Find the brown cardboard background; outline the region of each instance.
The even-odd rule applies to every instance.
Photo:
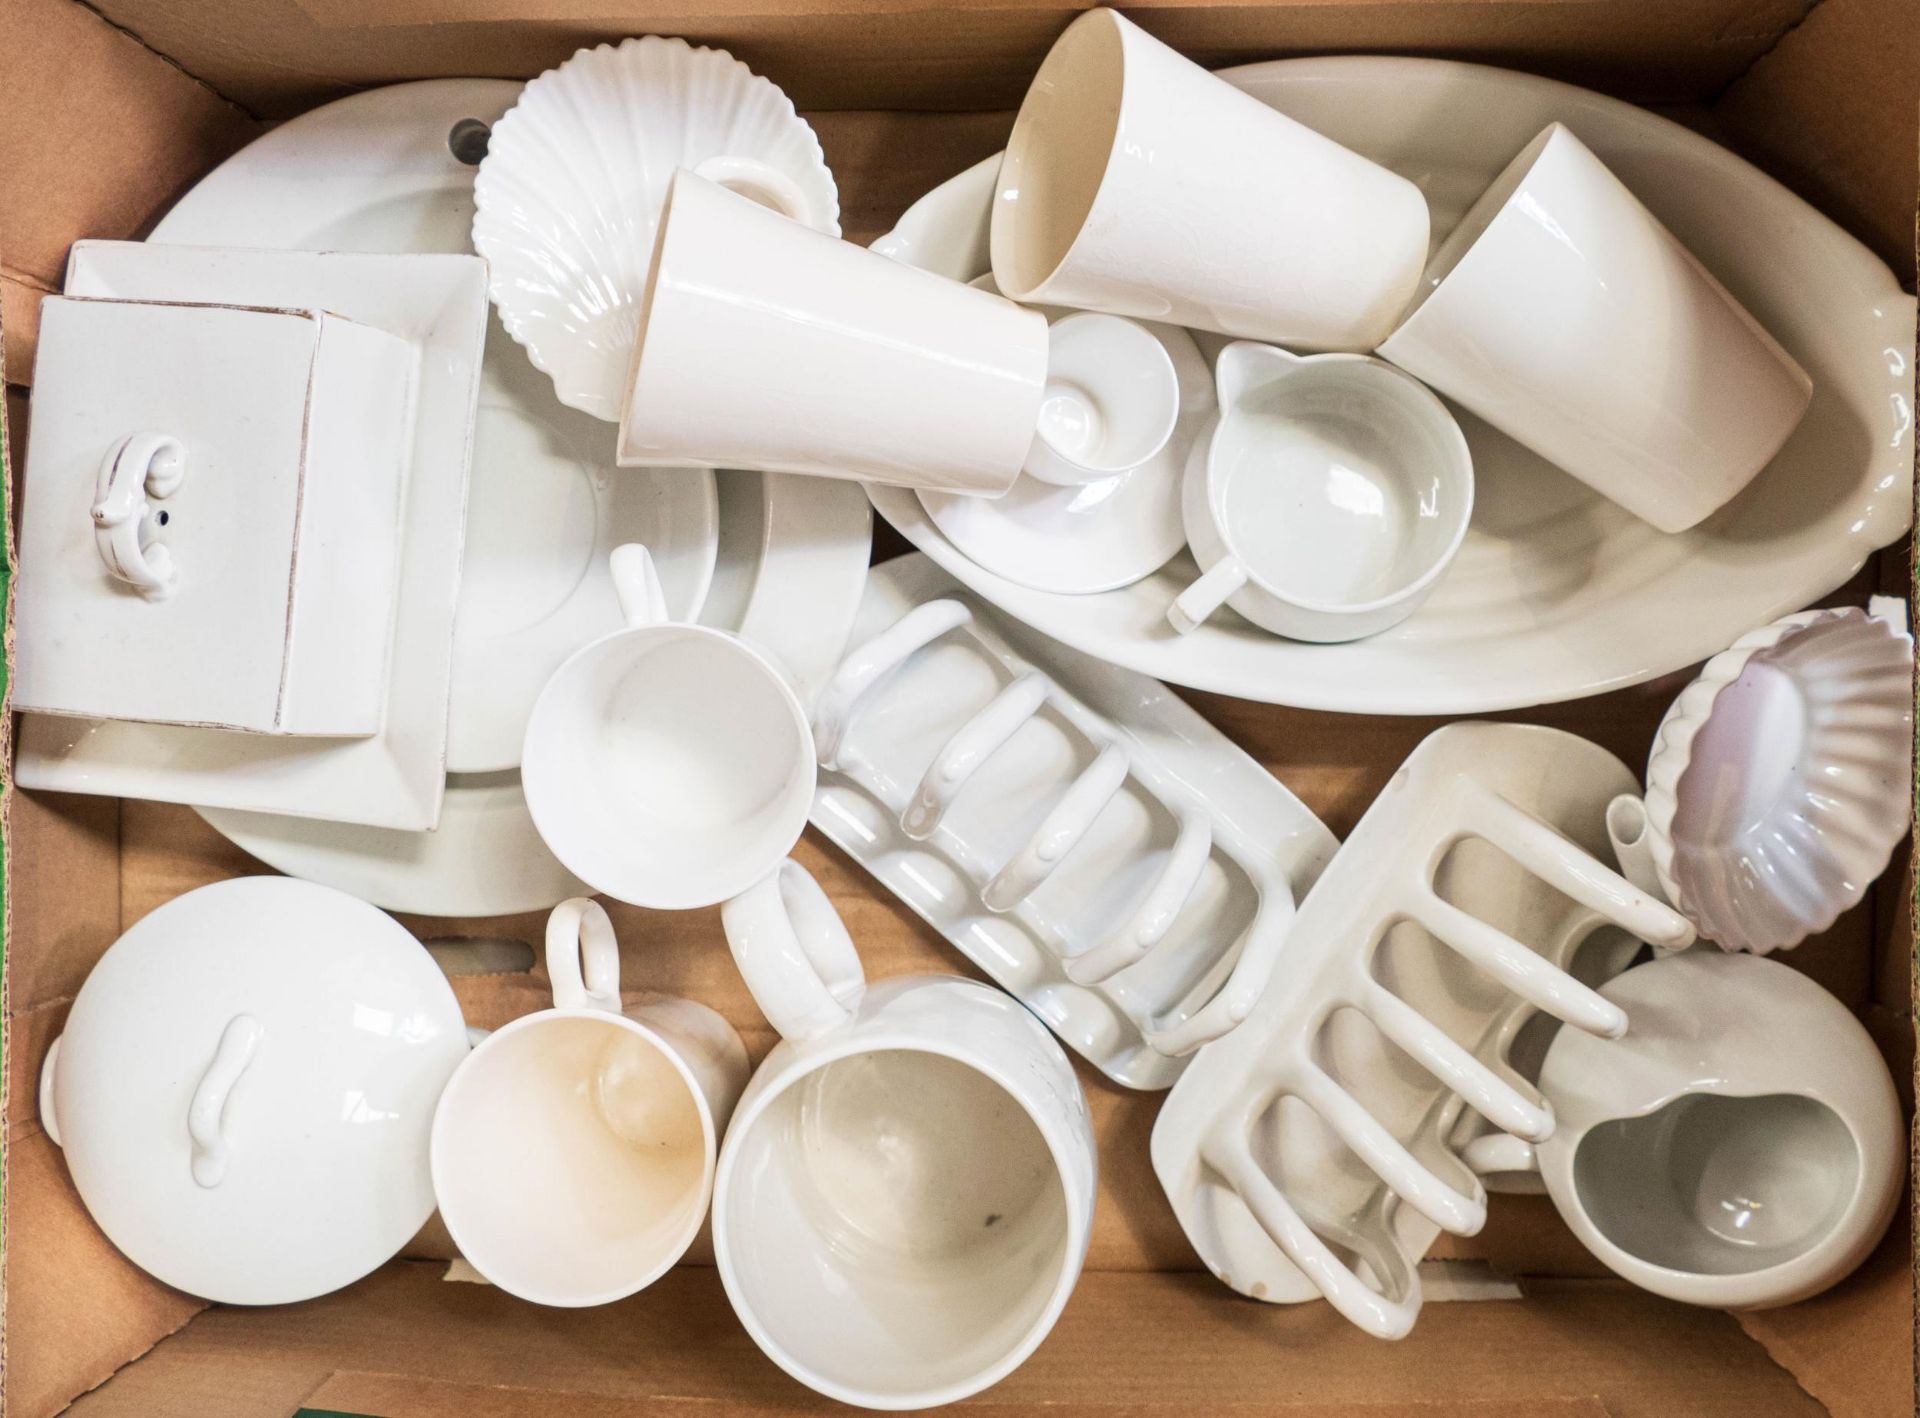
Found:
[[[724,42],[823,111],[811,113],[842,185],[850,237],[875,236],[920,191],[999,146],[1025,75],[1072,11],[1003,0],[941,8],[883,0],[715,0],[694,17],[604,0],[100,0],[97,14],[69,0],[0,0],[0,302],[9,382],[28,378],[31,309],[74,236],[137,234],[173,193],[261,126],[221,95],[276,117],[355,84],[436,73],[533,73],[586,39],[656,29]],[[20,794],[12,799],[5,1397],[9,1414],[48,1413],[154,1347],[80,1408],[80,1412],[281,1414],[339,1371],[390,1370],[401,1384],[538,1390],[550,1411],[573,1412],[567,1393],[591,1391],[628,1405],[666,1395],[711,1413],[822,1408],[771,1370],[726,1312],[710,1271],[694,1270],[615,1312],[535,1312],[477,1287],[440,1285],[438,1267],[403,1263],[328,1301],[269,1312],[206,1311],[133,1272],[90,1227],[34,1114],[30,1083],[74,989],[117,932],[162,901],[208,879],[260,869],[182,807]],[[1450,1418],[1498,1402],[1514,1413],[1898,1413],[1911,1399],[1910,1245],[1897,1235],[1858,1277],[1819,1302],[1737,1321],[1653,1302],[1610,1281],[1540,1280],[1527,1303],[1434,1305],[1407,1345],[1376,1346],[1316,1306],[1279,1310],[1243,1303],[1186,1270],[1195,1264],[1146,1167],[1144,1141],[1157,1101],[1113,1088],[1084,1068],[1103,1141],[1103,1193],[1089,1276],[1060,1331],[1030,1367],[982,1402],[1130,1418],[1269,1407],[1282,1414]],[[1347,47],[1490,57],[1639,97],[1694,104],[1687,117],[1783,175],[1911,277],[1920,36],[1907,0],[1714,0],[1654,6],[1637,0],[1284,0],[1277,4],[1153,5],[1135,15],[1210,63]],[[1321,716],[1195,694],[1192,700],[1344,833],[1410,747],[1437,721]],[[1897,1059],[1912,1057],[1910,872],[1790,959],[1860,1009]],[[656,914],[619,910],[628,984],[690,992],[719,1006],[762,1052],[770,1040],[730,971],[714,913]],[[874,975],[966,967],[948,947],[829,848],[803,850],[846,914]],[[1592,1276],[1597,1270],[1538,1199],[1500,1198],[1484,1235],[1445,1248],[1526,1276]],[[1660,713],[1685,675],[1515,717],[1559,724],[1640,763]],[[493,1024],[542,1002],[538,975],[463,979],[457,988],[475,1023]],[[420,934],[537,938],[537,917],[502,922],[407,921]],[[1837,600],[1908,586],[1904,555],[1887,553]],[[987,112],[866,112],[891,103]],[[445,1253],[430,1228],[415,1250]]]

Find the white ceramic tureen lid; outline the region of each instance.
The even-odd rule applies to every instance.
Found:
[[[447,980],[415,938],[383,912],[339,891],[281,877],[248,877],[186,893],[147,915],[112,946],[84,983],[42,1076],[41,1111],[49,1132],[63,1146],[76,1187],[99,1226],[134,1263],[171,1286],[219,1302],[265,1305],[311,1298],[349,1283],[389,1260],[430,1216],[434,1206],[427,1159],[430,1125],[439,1094],[468,1047],[462,1016]]]

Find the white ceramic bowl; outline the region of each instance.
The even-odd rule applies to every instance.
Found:
[[[1858,903],[1908,831],[1912,772],[1912,641],[1901,628],[1852,607],[1793,614],[1750,633],[1710,661],[1663,718],[1649,764],[1646,800],[1649,846],[1662,889],[1705,937],[1730,950],[1764,953],[1793,946],[1831,926],[1840,914]]]
[[[488,150],[475,179],[474,249],[491,263],[491,296],[506,330],[552,380],[561,403],[617,422],[658,220],[673,173],[683,166],[838,236],[838,193],[815,134],[780,89],[724,52],[650,36],[584,50],[529,83],[517,103],[492,129]]]

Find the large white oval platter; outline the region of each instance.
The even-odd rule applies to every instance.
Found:
[[[1812,373],[1815,399],[1801,428],[1745,493],[1694,532],[1664,536],[1464,413],[1479,480],[1472,529],[1453,568],[1419,614],[1389,633],[1346,645],[1313,645],[1271,637],[1226,612],[1185,638],[1166,626],[1165,605],[1198,570],[1185,552],[1152,577],[1116,591],[1080,597],[1029,590],[977,567],[940,534],[909,491],[868,489],[881,514],[949,573],[1019,619],[1074,648],[1166,681],[1254,700],[1325,710],[1395,714],[1476,713],[1567,700],[1643,681],[1706,659],[1752,628],[1817,600],[1849,580],[1873,551],[1902,537],[1912,520],[1914,301],[1874,255],[1791,192],[1715,143],[1652,113],[1572,86],[1490,67],[1412,58],[1350,57],[1277,61],[1224,71],[1255,97],[1416,181],[1427,196],[1441,238],[1511,156],[1551,120],[1571,126]],[[913,205],[875,249],[961,280],[984,273],[995,157],[937,187]]]

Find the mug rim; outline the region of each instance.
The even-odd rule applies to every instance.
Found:
[[[710,1204],[715,1262],[733,1310],[758,1347],[789,1375],[831,1399],[867,1408],[898,1411],[928,1408],[958,1401],[995,1385],[1023,1364],[1050,1334],[1077,1285],[1091,1233],[1093,1194],[1084,1206],[1075,1205],[1068,1151],[1074,1141],[1034,1112],[1007,1072],[968,1056],[951,1044],[920,1038],[895,1026],[877,1037],[857,1035],[853,1026],[842,1026],[831,1034],[806,1041],[782,1040],[774,1049],[789,1048],[802,1056],[776,1064],[782,1075],[731,1118],[715,1173]],[[987,1078],[1018,1104],[1046,1143],[1063,1202],[1066,1223],[1061,1265],[1043,1309],[1019,1340],[991,1364],[963,1379],[938,1387],[884,1395],[833,1381],[799,1361],[772,1335],[733,1279],[739,1263],[722,1217],[723,1199],[743,1140],[776,1100],[806,1077],[827,1066],[865,1053],[914,1052],[950,1059]],[[962,977],[922,976],[921,980],[973,985]]]
[[[1221,513],[1218,499],[1229,480],[1215,455],[1232,410],[1221,408],[1206,436],[1204,460],[1205,507],[1207,519],[1227,552],[1246,572],[1248,585],[1286,606],[1334,619],[1375,613],[1399,606],[1426,593],[1451,566],[1471,525],[1477,489],[1471,449],[1459,424],[1442,400],[1424,382],[1378,356],[1338,351],[1295,356],[1299,369],[1342,365],[1355,370],[1374,369],[1397,380],[1401,395],[1413,401],[1441,434],[1460,477],[1464,493],[1455,522],[1441,551],[1418,577],[1386,595],[1365,601],[1330,601],[1298,595],[1280,589],[1258,571],[1242,551],[1235,530]]]
[[[598,893],[624,903],[650,909],[693,909],[717,905],[741,893],[778,866],[804,834],[820,770],[810,715],[786,673],[758,647],[738,635],[716,627],[677,621],[616,628],[572,652],[549,676],[529,713],[520,764],[521,789],[538,835],[559,862]],[[753,663],[776,689],[800,736],[805,790],[794,789],[794,806],[788,815],[796,818],[792,837],[748,870],[726,876],[724,889],[677,893],[670,891],[632,890],[632,883],[581,871],[555,841],[569,842],[566,806],[556,806],[537,770],[530,778],[526,768],[538,758],[533,746],[544,717],[560,712],[549,708],[549,697],[563,680],[591,658],[609,654],[619,643],[674,636],[691,636],[726,645]]]
[[[523,1300],[551,1308],[589,1308],[617,1302],[651,1286],[683,1259],[709,1214],[715,1185],[720,1138],[711,1106],[692,1069],[673,1046],[654,1029],[626,1015],[592,1007],[562,1008],[550,1006],[510,1020],[475,1044],[452,1073],[436,1104],[429,1135],[429,1177],[436,1207],[460,1256],[494,1286]],[[690,1223],[665,1250],[664,1258],[637,1282],[590,1295],[557,1297],[503,1282],[478,1263],[442,1199],[443,1148],[452,1146],[445,1138],[449,1105],[475,1061],[499,1040],[561,1021],[583,1020],[615,1026],[642,1038],[669,1062],[694,1102],[700,1120],[703,1145],[703,1164],[697,1205],[693,1208]]]

